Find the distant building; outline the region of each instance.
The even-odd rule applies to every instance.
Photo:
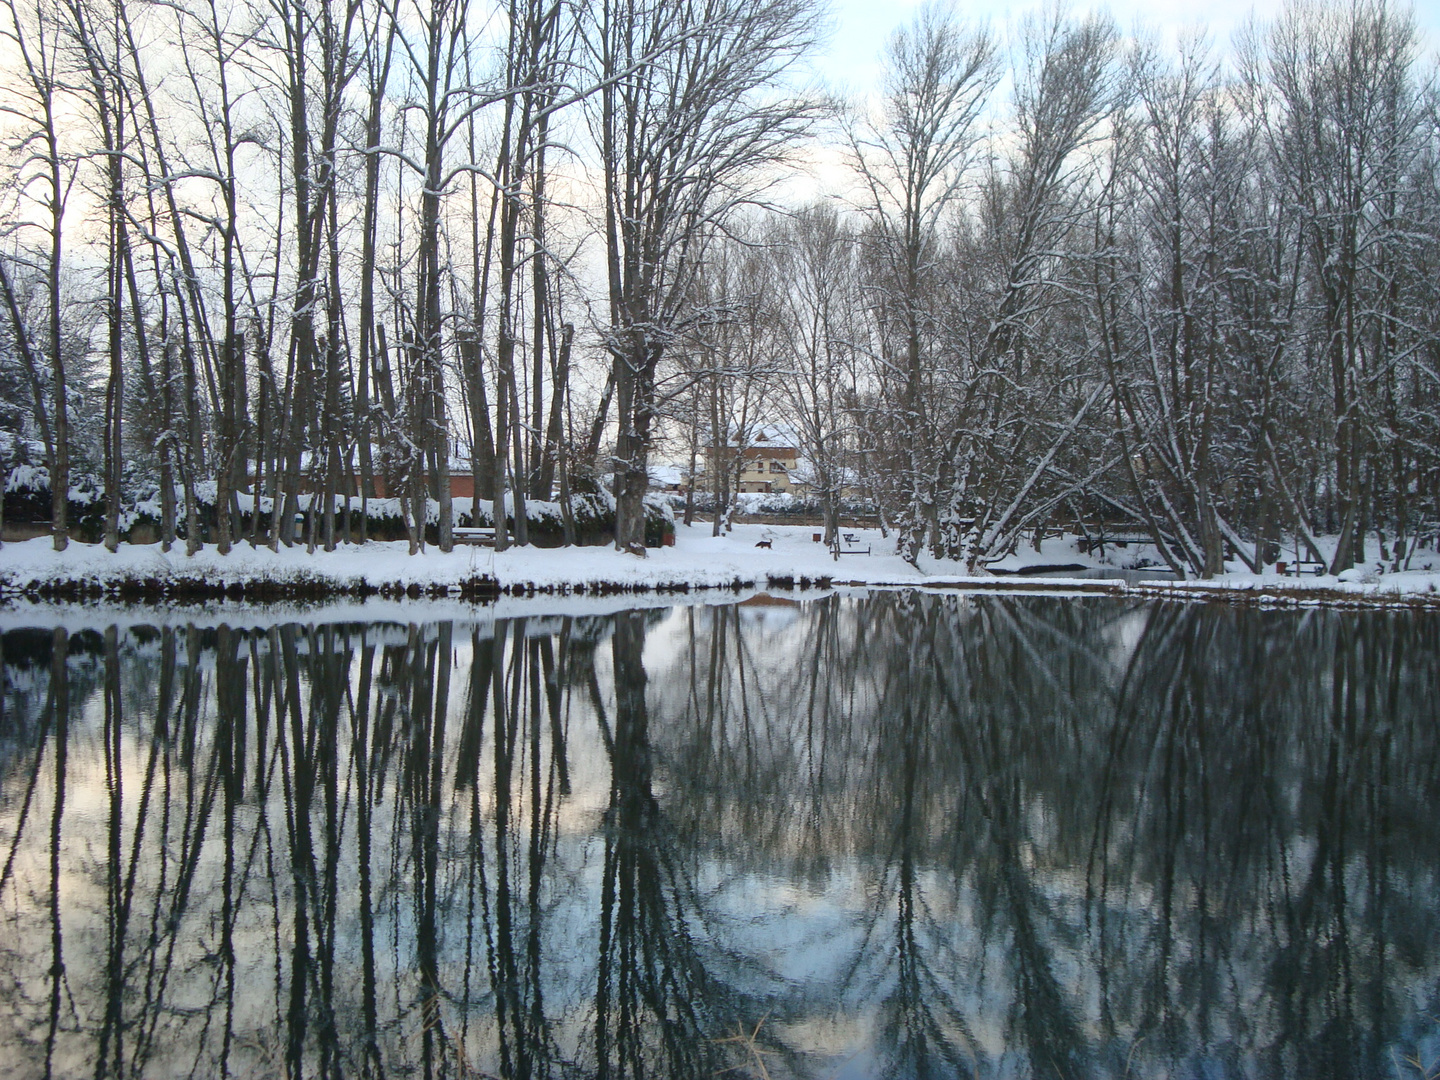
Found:
[[[791,493],[796,486],[791,476],[799,462],[797,440],[792,430],[783,425],[765,424],[753,431],[741,447],[734,431],[729,445],[706,444],[705,451],[707,473],[718,467],[732,471],[738,454],[743,460],[743,468],[739,477],[738,493]]]
[[[649,482],[649,489],[653,492],[661,492],[671,494],[683,494],[685,490],[686,476],[685,470],[681,466],[673,464],[652,464],[648,466]]]

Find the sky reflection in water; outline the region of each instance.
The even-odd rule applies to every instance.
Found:
[[[1440,619],[1406,612],[1277,611],[1116,601],[880,594],[574,617],[368,624],[13,630],[4,634],[0,771],[0,1076],[670,1076],[757,1075],[756,1053],[772,1077],[1411,1076],[1440,1059],[1437,828]]]

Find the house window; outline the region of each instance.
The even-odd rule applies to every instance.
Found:
[[[773,474],[785,474],[787,470],[781,461],[770,461],[770,472]]]

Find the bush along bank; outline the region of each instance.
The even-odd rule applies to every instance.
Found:
[[[49,535],[52,505],[48,472],[38,465],[12,469],[6,481],[3,499],[3,540],[20,540]],[[409,533],[399,498],[335,497],[335,538],[341,542],[407,540]],[[593,546],[613,543],[615,516],[614,497],[604,491],[576,494],[570,502],[574,545]],[[68,517],[70,538],[85,543],[99,543],[103,537],[105,504],[97,481],[82,476],[70,487]],[[161,538],[161,505],[158,493],[152,490],[127,501],[120,512],[120,541],[133,544],[157,543]],[[530,545],[551,548],[565,546],[564,508],[560,502],[533,500],[524,505]],[[668,502],[657,494],[646,498],[645,546],[652,548],[674,543],[675,517]],[[258,516],[266,534],[275,511],[275,499],[236,493],[238,540],[253,536]],[[217,539],[216,486],[204,482],[195,488],[199,543],[213,543]],[[493,508],[489,500],[454,499],[456,525],[463,527],[495,527]],[[296,542],[307,543],[312,530],[319,531],[324,508],[308,494],[300,495],[296,526]],[[434,499],[426,501],[424,533],[426,545],[439,545],[439,505]],[[516,524],[513,498],[506,498],[506,530],[513,539]],[[176,540],[188,540],[186,515],[182,511],[176,522]],[[177,505],[183,506],[183,493],[176,489]]]
[[[577,494],[571,499],[571,518],[576,546],[596,546],[613,543],[615,523],[614,497],[605,492]],[[564,507],[559,502],[531,500],[525,504],[529,543],[537,547],[550,548],[563,546],[565,541]],[[673,545],[676,525],[670,502],[662,495],[650,495],[645,500],[645,544],[649,548]],[[482,499],[471,509],[469,500],[457,499],[457,521],[460,527],[495,527],[493,504]],[[515,519],[513,499],[506,499],[506,527],[508,535],[514,537]]]

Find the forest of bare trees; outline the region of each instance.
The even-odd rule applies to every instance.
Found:
[[[580,508],[601,508],[617,547],[643,554],[650,467],[675,460],[723,490],[710,435],[778,421],[792,430],[830,532],[843,504],[865,503],[912,559],[925,552],[978,568],[1053,528],[1116,520],[1148,533],[1176,572],[1211,576],[1232,559],[1259,568],[1288,547],[1320,560],[1319,535],[1337,537],[1330,569],[1405,556],[1440,525],[1440,114],[1435,60],[1407,9],[1376,0],[1295,3],[1227,42],[1123,36],[1106,18],[1053,13],[999,31],[930,5],[885,46],[882,82],[870,100],[836,101],[806,75],[825,12],[809,0],[4,0],[0,18],[0,446],[7,517],[111,547],[149,531],[159,543],[326,546],[382,537],[449,548],[457,525],[494,524],[499,547],[534,542],[527,504],[554,508],[557,542],[576,543]]]

